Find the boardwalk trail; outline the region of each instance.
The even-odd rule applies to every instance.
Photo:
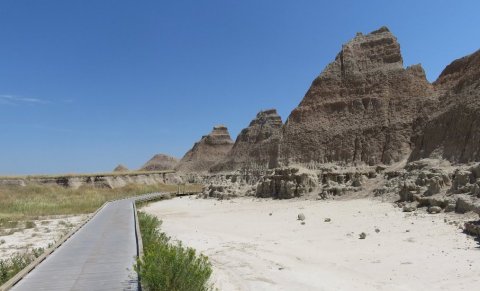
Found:
[[[135,232],[135,220],[133,202],[137,200],[160,195],[156,193],[110,202],[105,205],[97,214],[76,233],[21,280],[11,289],[16,291],[27,290],[138,290],[138,277],[133,267],[137,253],[137,242]]]

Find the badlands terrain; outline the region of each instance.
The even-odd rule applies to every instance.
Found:
[[[201,137],[180,160],[161,154],[156,155],[136,172],[120,164],[113,174],[45,177],[15,177],[0,179],[0,185],[23,187],[35,184],[45,184],[77,189],[84,187],[119,189],[128,185],[185,184],[204,185],[197,195],[148,204],[143,210],[163,220],[162,231],[209,256],[214,268],[212,282],[221,290],[476,290],[479,284],[480,180],[480,51],[455,60],[445,68],[436,81],[429,82],[420,63],[405,67],[397,38],[385,26],[368,34],[358,33],[346,44],[313,82],[298,105],[283,122],[275,109],[261,110],[234,140],[225,125],[215,125],[211,132]]]
[[[183,181],[205,185],[203,192],[196,197],[213,199],[178,198],[149,205],[144,210],[161,218],[166,233],[209,256],[214,266],[214,283],[223,290],[474,290],[478,287],[480,272],[477,263],[479,259],[480,211],[480,51],[454,61],[446,67],[435,82],[429,83],[421,64],[405,67],[397,39],[385,26],[368,34],[359,33],[343,46],[335,58],[312,83],[305,96],[284,122],[274,109],[260,111],[233,142],[225,125],[215,126],[210,134],[203,136],[174,167]]]

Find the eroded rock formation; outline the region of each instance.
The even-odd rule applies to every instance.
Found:
[[[278,148],[281,137],[282,121],[280,117],[275,109],[260,111],[255,118],[251,122],[247,128],[243,129],[238,136],[232,149],[221,162],[216,165],[211,169],[213,172],[224,171],[231,171],[237,169],[266,169],[273,168],[278,166]]]
[[[480,50],[473,54],[456,60],[446,67],[437,80],[434,82],[435,90],[441,95],[439,103],[438,109],[430,118],[424,129],[416,140],[415,150],[412,153],[410,160],[415,160],[428,157],[437,158],[443,158],[458,163],[463,163],[475,161],[480,161]]]
[[[425,207],[431,213],[438,213],[439,211],[463,213],[471,211],[480,214],[480,171],[480,164],[452,166],[449,161],[436,159],[422,159],[407,164],[403,169],[385,172],[385,185],[381,188],[374,190],[379,195],[387,195],[391,193],[398,195],[399,203],[406,212],[413,211],[418,208]]]
[[[177,164],[179,160],[175,158],[164,154],[157,154],[154,156],[147,162],[141,167],[140,171],[156,171],[169,170],[173,170]]]
[[[211,133],[201,138],[201,140],[194,144],[193,148],[187,152],[177,165],[175,169],[181,172],[207,172],[214,165],[223,159],[232,148],[234,143],[231,139],[227,128],[223,125],[219,125],[214,127]]]
[[[371,179],[377,178],[377,174],[382,171],[382,168],[365,166],[359,167],[342,167],[331,164],[313,170],[302,167],[281,167],[273,169],[264,169],[260,170],[244,169],[231,172],[195,174],[184,174],[182,179],[186,182],[206,185],[201,196],[205,198],[211,198],[226,199],[239,196],[254,196],[262,198],[287,199],[298,197],[306,197],[314,199],[324,199],[336,196],[340,196],[366,189]]]
[[[205,163],[197,168],[178,167],[187,171],[232,171],[240,169],[269,169],[281,166],[299,165],[304,166],[334,163],[345,165],[365,164],[369,165],[390,164],[407,158],[411,161],[429,157],[446,159],[457,164],[480,160],[480,97],[480,51],[455,61],[447,67],[433,84],[428,83],[422,66],[416,65],[405,68],[397,39],[385,26],[366,35],[359,33],[350,41],[344,45],[336,57],[313,82],[299,106],[293,110],[284,125],[275,110],[262,111],[239,135],[232,150],[218,163]],[[193,163],[193,152],[189,152],[187,159]],[[216,165],[209,170],[207,165]]]
[[[283,139],[280,150],[282,163],[336,162],[349,163],[364,162],[368,164],[391,163],[407,156],[412,149],[411,138],[434,106],[436,98],[432,86],[426,79],[424,71],[419,64],[404,69],[399,42],[385,26],[367,35],[360,34],[343,46],[335,61],[329,64],[320,76],[316,78],[298,107],[293,110],[285,124]]]
[[[224,199],[239,196],[282,199],[301,197],[324,199],[353,193],[353,197],[382,196],[382,200],[394,201],[406,212],[422,211],[433,215],[442,212],[474,212],[480,214],[480,115],[480,51],[452,62],[433,84],[428,83],[422,66],[416,65],[405,68],[397,40],[387,28],[383,27],[366,35],[360,33],[343,46],[339,54],[313,82],[299,106],[293,110],[284,125],[275,110],[260,111],[254,120],[238,136],[234,146],[225,126],[215,127],[212,133],[203,137],[184,157],[176,167],[183,173],[182,181],[206,185],[200,197]],[[480,233],[480,220],[465,226],[469,233]]]
[[[286,199],[303,196],[304,194],[312,192],[319,186],[318,181],[318,177],[316,173],[308,170],[296,168],[278,168],[273,170],[271,174],[263,176],[256,187],[256,196],[264,198],[269,197],[277,199]]]

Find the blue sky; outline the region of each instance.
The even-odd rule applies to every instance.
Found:
[[[151,1],[91,0],[74,1],[2,0],[0,4],[0,174],[66,173],[108,171],[121,162],[131,168],[138,168],[155,153],[165,153],[180,157],[203,135],[209,132],[215,124],[226,124],[234,139],[260,109],[277,108],[284,119],[301,100],[311,82],[335,56],[343,44],[359,32],[367,33],[385,24],[398,37],[406,65],[422,63],[430,80],[434,81],[443,68],[454,59],[473,52],[480,48],[480,1],[261,1],[257,0]]]

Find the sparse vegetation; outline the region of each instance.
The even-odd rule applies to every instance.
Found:
[[[18,221],[0,221],[0,226],[4,228],[16,228],[18,225]]]
[[[6,282],[16,274],[27,266],[38,257],[43,254],[44,250],[43,248],[35,248],[30,251],[23,253],[15,253],[11,258],[4,260],[0,260],[0,285]]]
[[[197,255],[194,249],[185,247],[179,242],[172,242],[166,234],[160,231],[161,221],[155,217],[139,211],[138,215],[143,244],[144,255],[142,259],[137,260],[135,267],[140,276],[142,284],[145,290],[154,291],[161,290],[184,291],[193,291],[212,290],[213,288],[208,282],[212,272],[211,265],[207,257],[201,254]]]

